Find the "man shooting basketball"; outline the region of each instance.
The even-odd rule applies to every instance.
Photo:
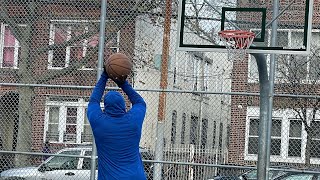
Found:
[[[139,150],[139,146],[142,130],[142,126],[146,111],[146,104],[142,97],[134,90],[127,80],[121,81],[115,81],[128,97],[133,107],[128,111],[126,111],[125,101],[122,95],[116,91],[109,91],[104,97],[104,110],[101,109],[100,102],[103,95],[108,77],[106,70],[104,70],[92,93],[89,102],[87,115],[95,138],[98,156],[98,180],[145,180],[146,178]]]

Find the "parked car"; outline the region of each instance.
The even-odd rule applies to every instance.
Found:
[[[72,180],[86,180],[90,179],[91,158],[68,157],[62,156],[51,156],[38,167],[31,167],[15,168],[4,171],[0,173],[0,180],[37,180],[44,179],[57,180],[61,179]],[[76,148],[66,148],[61,150],[57,152],[57,154],[72,155],[91,156],[92,151],[92,147],[78,147]],[[146,149],[140,148],[140,152],[143,159],[148,159],[152,158],[152,153]],[[153,173],[152,170],[152,163],[145,163],[145,169],[147,176]]]
[[[307,174],[306,172],[302,172],[288,171],[286,170],[300,170],[291,167],[283,166],[273,166],[270,168],[272,168],[269,172],[269,179],[272,180],[320,180],[320,174],[319,170],[313,169],[303,169],[309,171]],[[255,169],[242,174],[239,176],[238,176],[240,180],[258,180],[257,175],[257,170]],[[317,173],[309,173],[310,172],[311,172],[314,171]]]
[[[320,174],[316,173],[297,172],[289,172],[279,171],[272,175],[272,174],[269,175],[269,179],[276,180],[320,180]],[[240,180],[258,180],[257,177],[257,176],[249,178],[245,176],[241,176]],[[276,172],[272,170],[273,172],[270,173]]]
[[[316,173],[312,173],[298,172],[289,172],[285,174],[274,179],[275,180],[320,180],[320,174]]]
[[[240,180],[257,180],[257,171],[258,170],[254,169],[252,170],[251,170],[242,174],[239,176],[238,176]],[[279,169],[279,170],[277,169],[273,169],[275,170],[270,170],[269,173],[269,178],[270,180],[274,180],[274,179],[283,175],[287,173],[287,172],[284,171]]]
[[[235,176],[217,176],[212,179],[209,180],[240,180],[239,177]]]
[[[253,169],[246,172],[239,175],[240,174],[234,174],[226,176],[218,176],[211,178],[207,179],[210,180],[217,180],[221,179],[221,180],[225,179],[236,180],[258,180],[257,175],[257,170],[255,169]],[[289,167],[283,166],[272,166],[273,169],[269,171],[269,180],[275,180],[281,177],[285,177],[286,174],[291,174],[293,175],[295,173],[290,173],[286,171],[282,170],[283,169],[294,169]]]

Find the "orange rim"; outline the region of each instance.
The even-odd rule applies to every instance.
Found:
[[[222,30],[224,31],[220,31],[219,34],[220,37],[229,38],[247,38],[251,37],[254,38],[255,36],[256,35],[252,32],[240,30]]]
[[[221,38],[225,41],[228,42],[232,41],[236,42],[234,44],[229,47],[237,49],[242,49],[246,48],[250,46],[255,36],[256,35],[252,32],[240,30],[223,30],[218,33]]]

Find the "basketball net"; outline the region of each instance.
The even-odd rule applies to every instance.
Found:
[[[255,34],[252,32],[240,30],[222,30],[224,31],[220,31],[218,34],[220,37],[221,41],[223,41],[225,46],[226,46],[228,53],[228,60],[244,60],[247,53],[247,49],[249,48],[253,41],[255,37]]]

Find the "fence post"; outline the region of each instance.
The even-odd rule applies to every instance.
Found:
[[[100,22],[99,41],[98,61],[97,72],[97,81],[98,81],[101,75],[103,69],[104,55],[105,34],[106,13],[107,1],[108,0],[101,0],[101,9]],[[90,180],[94,180],[96,175],[96,167],[97,153],[95,141],[93,135],[93,140],[91,159]]]

